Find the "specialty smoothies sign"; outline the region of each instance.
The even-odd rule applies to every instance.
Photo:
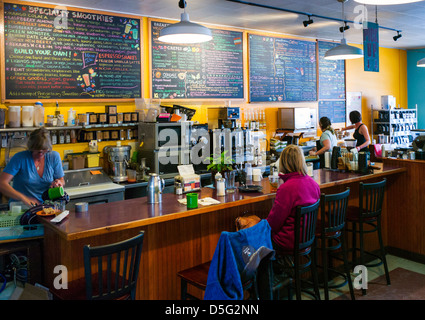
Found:
[[[156,99],[206,99],[211,98],[243,99],[243,55],[242,32],[212,29],[213,39],[207,43],[182,45],[162,43],[157,40],[160,31],[167,23],[151,20],[152,54],[152,97]]]
[[[92,12],[71,11],[64,7],[49,8],[38,6],[4,3],[4,22],[5,84],[3,100],[26,99],[90,99],[94,98],[105,99],[136,98],[141,97],[140,23],[140,19],[113,16]]]

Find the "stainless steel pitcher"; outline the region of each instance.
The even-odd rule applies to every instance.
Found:
[[[162,193],[165,187],[165,181],[158,174],[154,173],[150,173],[149,175],[149,179],[147,187],[147,196],[148,198],[147,203],[150,204],[157,203],[161,203],[162,201]]]

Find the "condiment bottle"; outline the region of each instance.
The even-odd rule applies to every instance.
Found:
[[[51,134],[51,141],[52,145],[57,144],[57,136],[56,132],[52,131]]]
[[[217,188],[217,196],[224,196],[225,194],[225,179],[223,178],[219,178],[216,180]]]
[[[55,117],[59,117],[57,116],[61,114],[60,113],[58,101],[56,101],[56,104]]]
[[[59,136],[59,142],[60,144],[64,144],[65,143],[65,139],[64,132],[62,131],[60,131]]]
[[[182,195],[183,191],[182,184],[181,182],[176,182],[175,187],[176,187],[175,191],[176,195]]]

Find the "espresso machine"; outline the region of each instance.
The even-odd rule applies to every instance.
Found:
[[[105,172],[107,173],[114,182],[120,182],[127,181],[128,177],[126,171],[129,166],[130,158],[131,146],[121,146],[119,142],[115,145],[105,146],[103,150],[104,158],[103,164]]]

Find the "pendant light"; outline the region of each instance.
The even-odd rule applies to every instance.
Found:
[[[425,58],[423,58],[421,59],[417,62],[417,67],[425,67]]]
[[[189,16],[186,12],[186,0],[179,0],[179,7],[185,10],[181,15],[181,22],[167,26],[160,30],[158,40],[162,42],[172,43],[179,44],[200,43],[212,40],[212,35],[211,30],[203,26],[189,21]]]
[[[354,1],[362,4],[371,5],[394,5],[411,3],[423,1],[424,0],[354,0]]]
[[[343,35],[343,39],[341,40],[341,44],[327,51],[324,56],[324,59],[329,60],[343,60],[361,58],[363,57],[363,50],[353,46],[347,45],[346,40],[344,36],[344,32],[348,28],[344,27],[340,29]],[[348,0],[337,0],[342,3],[342,18],[344,21],[344,3]]]

